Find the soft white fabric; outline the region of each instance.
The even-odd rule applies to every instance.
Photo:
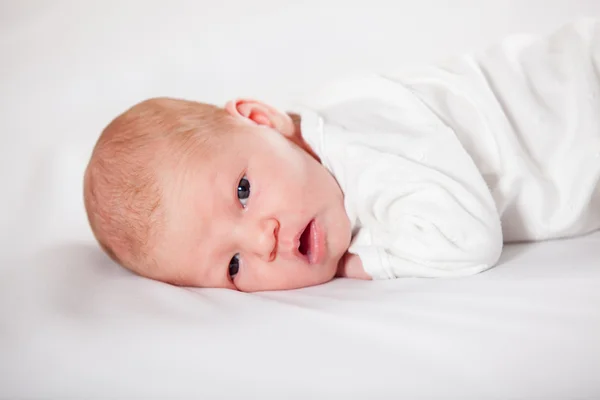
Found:
[[[372,75],[335,82],[304,102],[302,130],[306,138],[338,181],[346,196],[345,205],[354,227],[354,235],[350,251],[360,256],[367,272],[374,278],[456,276],[477,273],[496,264],[504,242],[552,239],[588,233],[600,227],[600,22],[586,18],[567,25],[546,37],[514,36],[480,54],[460,57],[441,65],[408,72]]]
[[[17,261],[19,268],[0,270],[0,399],[304,399],[416,399],[487,400],[510,399],[600,399],[600,233],[581,238],[507,247],[497,268],[473,276],[456,279],[402,279],[371,281],[339,280],[320,286],[293,291],[247,294],[224,290],[184,289],[136,277],[111,262],[93,244],[73,243],[38,252]]]

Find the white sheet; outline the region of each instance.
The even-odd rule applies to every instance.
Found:
[[[508,248],[500,266],[476,276],[461,279],[364,282],[344,280],[317,287],[282,293],[247,294],[221,290],[182,289],[138,278],[115,266],[90,245],[66,244],[43,252],[0,275],[0,314],[2,318],[0,349],[0,398],[255,398],[260,399],[305,398],[514,399],[600,399],[600,234],[582,239]]]
[[[95,246],[86,223],[81,198],[81,173],[100,128],[117,112],[144,97],[167,94],[221,103],[234,95],[251,95],[279,105],[290,104],[296,95],[343,71],[397,68],[402,62],[427,60],[482,47],[502,36],[517,31],[543,32],[579,15],[600,15],[600,4],[596,0],[505,2],[487,2],[484,10],[476,0],[405,2],[374,0],[366,6],[340,1],[310,1],[301,6],[266,0],[250,2],[117,1],[93,2],[27,0],[0,4],[0,176],[2,182],[0,252],[0,398],[304,398],[308,397],[466,399],[524,398],[600,399],[600,235],[508,249],[500,266],[479,276],[453,280],[400,280],[389,282],[340,281],[300,291],[249,295],[225,291],[180,289],[134,277],[111,263]],[[311,62],[297,62],[301,50]]]

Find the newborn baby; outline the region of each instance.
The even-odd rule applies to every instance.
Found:
[[[320,284],[338,276],[365,279],[466,276],[483,271],[497,264],[504,242],[543,240],[586,234],[600,227],[600,23],[581,19],[544,38],[515,36],[481,54],[464,56],[438,66],[392,74],[376,74],[333,83],[289,114],[259,101],[244,99],[230,101],[224,108],[184,100],[159,98],[143,101],[121,114],[104,129],[95,147],[85,175],[84,196],[91,229],[103,249],[118,263],[142,276],[177,285],[227,288],[246,291],[291,289]]]

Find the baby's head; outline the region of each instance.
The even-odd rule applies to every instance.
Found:
[[[343,205],[343,195],[335,179],[320,163],[302,137],[299,121],[261,102],[246,100],[231,101],[225,108],[183,100],[161,98],[144,101],[121,114],[104,129],[95,147],[85,175],[84,192],[85,205],[92,230],[102,248],[117,262],[136,273],[149,278],[181,286],[218,287],[249,291],[291,289],[324,283],[335,276],[339,261],[348,248],[350,240],[350,224]]]

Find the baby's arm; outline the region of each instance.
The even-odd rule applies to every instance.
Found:
[[[435,277],[469,275],[491,268],[497,261],[503,246],[500,218],[490,192],[482,176],[454,133],[409,91],[385,78],[372,76],[355,83],[347,98],[321,109],[326,125],[329,149],[339,149],[339,164],[333,156],[332,166],[345,190],[347,209],[352,220],[357,221],[349,253],[358,256],[366,274],[376,280],[403,277]],[[357,259],[348,257],[340,267],[339,276],[362,277]]]
[[[427,152],[428,161],[415,162],[404,155],[364,148],[360,157],[369,163],[357,183],[359,195],[357,201],[359,214],[362,226],[355,237],[349,251],[360,256],[367,274],[376,279],[384,279],[404,277],[446,277],[470,275],[483,271],[495,265],[501,253],[503,243],[499,216],[487,187],[471,161],[452,140],[440,131],[436,143]]]
[[[501,199],[506,188],[509,194],[538,190],[522,179],[504,179],[505,187],[496,187],[499,178],[529,162],[519,154],[513,161],[505,144],[514,137],[523,136],[514,146],[528,150],[522,143],[537,142],[528,149],[539,156],[538,164],[543,166],[550,154],[548,142],[552,139],[571,146],[560,150],[572,159],[578,157],[595,168],[597,164],[598,115],[597,97],[600,24],[596,21],[586,20],[569,26],[541,41],[525,37],[512,39],[477,60],[469,57],[460,58],[454,67],[425,70],[405,79],[402,74],[373,77],[333,90],[336,105],[324,107],[328,122],[347,128],[342,134],[364,131],[368,136],[355,135],[350,141],[362,145],[355,149],[352,158],[359,161],[354,169],[365,172],[348,174],[353,190],[359,194],[354,200],[362,227],[354,239],[349,252],[359,255],[365,270],[372,277],[382,279],[405,276],[456,276],[476,273],[495,265],[501,252],[503,236],[498,213],[507,211]],[[528,214],[548,213],[546,208],[533,205],[528,200],[513,212],[523,212],[523,205],[529,206]],[[561,199],[573,199],[584,185],[573,191],[570,184],[562,186]],[[474,165],[468,166],[470,157],[475,159],[481,173],[486,174],[490,187],[486,186]],[[452,142],[451,136],[460,136],[468,156]],[[497,211],[490,195],[490,188],[502,208]],[[416,95],[428,110],[409,99]],[[547,115],[548,125],[540,124],[540,115]],[[352,275],[358,270],[355,265],[345,274]],[[564,141],[577,132],[577,141]],[[410,95],[403,94],[401,86],[409,89]],[[573,169],[563,168],[561,177]],[[585,177],[598,176],[586,172]],[[493,132],[494,140],[486,139]]]

